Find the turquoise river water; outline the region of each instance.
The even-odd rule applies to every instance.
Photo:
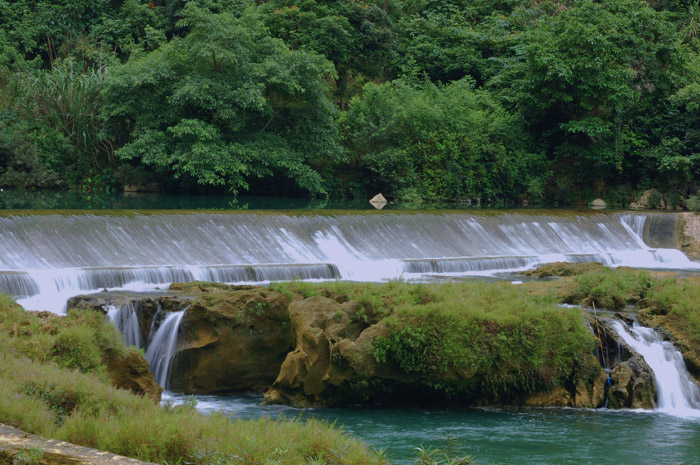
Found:
[[[403,465],[411,464],[415,455],[413,448],[418,446],[444,448],[450,436],[462,453],[472,455],[478,464],[591,464],[602,465],[625,464],[700,464],[700,418],[682,418],[649,411],[628,411],[561,409],[525,409],[521,410],[477,409],[462,410],[444,409],[362,407],[351,408],[299,409],[283,406],[260,406],[261,397],[252,395],[237,396],[198,396],[198,409],[205,412],[222,411],[234,418],[248,419],[262,416],[296,418],[316,417],[333,422],[377,449],[385,449],[393,463]],[[171,393],[164,399],[177,403],[183,402],[187,397]]]
[[[0,192],[0,246],[0,290],[14,295],[26,308],[64,313],[66,300],[74,295],[102,290],[150,291],[168,284],[199,279],[260,284],[292,278],[379,281],[397,278],[422,281],[461,279],[514,279],[510,273],[554,261],[599,261],[612,266],[629,266],[699,272],[700,266],[674,248],[672,233],[677,225],[677,216],[641,212],[454,211],[411,212],[394,211],[413,206],[388,205],[389,212],[377,214],[365,202],[355,205],[317,201],[185,196],[126,195],[97,199],[57,193]],[[234,418],[285,417],[317,417],[334,422],[377,449],[385,449],[395,464],[411,464],[416,446],[444,448],[448,436],[481,464],[700,464],[700,417],[686,418],[655,412],[558,409],[501,410],[495,409],[470,410],[368,407],[300,410],[282,406],[260,406],[261,396],[198,396],[198,408],[206,412],[221,410]],[[27,209],[192,209],[187,212],[35,212]],[[278,210],[296,209],[355,208],[359,210],[323,216],[314,212],[232,212],[227,211],[270,208]],[[186,396],[168,395],[165,401],[184,402]]]

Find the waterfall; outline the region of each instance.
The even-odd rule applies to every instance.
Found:
[[[134,346],[138,348],[145,348],[142,340],[140,327],[137,312],[138,303],[132,302],[119,307],[109,305],[105,308],[109,322],[113,323],[122,335],[126,346]]]
[[[157,383],[165,389],[169,387],[169,379],[171,366],[177,351],[177,339],[179,327],[186,310],[175,312],[167,313],[162,323],[155,333],[147,348],[145,356],[149,363],[155,379]]]
[[[657,390],[657,403],[659,411],[678,416],[695,417],[700,416],[700,388],[693,380],[687,371],[683,358],[679,351],[669,341],[663,341],[659,334],[652,329],[633,324],[631,328],[616,320],[611,324],[622,340],[642,356],[654,373]]]
[[[151,290],[177,282],[211,280],[228,283],[260,283],[292,279],[378,281],[400,278],[424,280],[434,275],[486,275],[523,270],[554,261],[584,262],[598,261],[608,265],[658,269],[700,269],[700,265],[672,247],[673,215],[598,213],[564,214],[545,212],[483,214],[457,212],[403,212],[321,214],[239,213],[80,214],[16,215],[0,216],[0,291],[14,295],[25,308],[61,313],[68,297],[101,289]]]
[[[127,346],[134,346],[146,350],[145,356],[150,365],[151,370],[157,383],[167,389],[171,365],[177,350],[177,337],[180,324],[186,310],[176,312],[164,313],[159,302],[158,307],[153,319],[148,337],[144,344],[141,332],[138,316],[138,310],[139,302],[130,302],[119,307],[110,305],[105,307],[108,321],[115,325],[120,332]]]

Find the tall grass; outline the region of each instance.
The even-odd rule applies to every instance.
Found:
[[[160,463],[187,463],[195,465],[226,464],[263,464],[294,465],[307,463],[342,464],[380,464],[383,459],[367,450],[363,444],[341,430],[322,421],[285,419],[233,420],[222,415],[201,416],[192,405],[164,408],[149,399],[112,387],[104,374],[104,367],[94,365],[100,356],[111,351],[126,351],[121,340],[101,314],[91,312],[71,313],[65,318],[46,316],[42,318],[25,312],[8,297],[0,294],[0,422],[12,425],[33,433],[148,461]],[[88,356],[78,357],[83,350]]]
[[[75,162],[79,165],[100,168],[107,166],[114,160],[112,146],[101,134],[102,121],[101,116],[102,99],[101,95],[102,85],[105,69],[99,68],[75,69],[71,62],[59,67],[46,71],[40,71],[28,81],[28,94],[34,105],[36,116],[47,125],[56,128],[68,138],[74,148]]]
[[[113,388],[100,378],[89,374],[63,369],[53,364],[43,364],[24,358],[2,354],[0,358],[0,421],[37,434],[140,459],[159,463],[183,461],[194,464],[209,464],[218,460],[229,463],[274,463],[296,465],[321,458],[327,463],[350,464],[371,464],[379,462],[360,442],[322,421],[285,419],[233,420],[222,415],[201,416],[193,406],[161,407],[144,398]]]
[[[572,290],[563,296],[564,302],[580,304],[613,310],[619,310],[628,305],[635,305],[644,301],[652,287],[658,284],[660,279],[648,272],[628,269],[613,269],[604,267],[599,270],[579,275],[574,278],[575,285]]]
[[[0,336],[0,348],[41,362],[52,361],[63,367],[106,375],[103,362],[108,359],[124,356],[126,352],[122,339],[115,327],[106,322],[103,314],[91,311],[71,312],[65,317],[47,314],[42,317],[26,312],[10,298],[4,295],[0,295]]]

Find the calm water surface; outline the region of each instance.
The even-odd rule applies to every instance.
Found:
[[[94,196],[68,191],[46,191],[0,190],[0,209],[34,209],[38,210],[53,209],[69,210],[74,209],[162,210],[247,210],[334,209],[347,209],[374,210],[367,200],[310,199],[303,197],[269,197],[245,195],[236,197],[226,196],[155,193],[118,193],[107,195]],[[384,209],[438,209],[471,208],[467,203],[389,203]]]
[[[456,410],[440,409],[360,407],[300,410],[284,406],[260,406],[261,396],[197,396],[198,408],[205,412],[222,411],[234,418],[250,419],[263,416],[314,417],[336,422],[347,431],[379,449],[385,448],[395,464],[410,465],[414,456],[413,448],[419,445],[440,448],[445,446],[447,437],[453,438],[463,453],[473,455],[479,464],[595,464],[599,465],[628,464],[700,464],[700,419],[686,419],[650,412],[555,409],[502,410],[496,409]],[[177,402],[185,400],[185,396],[170,394],[164,398]]]

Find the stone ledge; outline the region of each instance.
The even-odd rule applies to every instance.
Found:
[[[0,465],[12,465],[20,462],[16,457],[23,450],[42,450],[42,457],[35,462],[38,465],[75,465],[79,464],[98,465],[144,465],[148,463],[138,460],[61,441],[43,438],[0,423]],[[27,464],[26,459],[20,463]]]

